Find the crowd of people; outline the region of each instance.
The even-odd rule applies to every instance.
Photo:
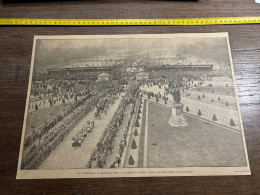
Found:
[[[28,107],[28,111],[35,111],[39,110],[43,108],[47,108],[51,106],[53,106],[64,103],[71,102],[76,100],[80,97],[91,91],[96,91],[93,89],[95,85],[92,85],[93,81],[77,81],[58,78],[60,79],[50,79],[46,80],[36,81],[33,82],[31,91],[30,100]]]
[[[189,57],[181,55],[175,55],[175,53],[171,53],[173,54],[167,56],[161,57],[157,58],[159,57],[153,59],[155,64],[160,65],[192,65],[203,64],[205,65],[214,63],[212,61],[206,60],[199,57],[193,56],[189,56]]]

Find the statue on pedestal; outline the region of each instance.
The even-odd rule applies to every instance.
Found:
[[[180,103],[181,99],[180,92],[179,88],[178,90],[174,90],[173,95],[174,103]]]
[[[179,127],[183,126],[187,126],[189,124],[183,115],[183,107],[184,105],[179,102],[181,101],[180,90],[178,89],[173,91],[173,98],[174,102],[172,102],[172,116],[170,117],[169,124],[172,126]]]

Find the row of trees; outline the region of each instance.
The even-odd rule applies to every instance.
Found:
[[[236,126],[236,125],[233,119],[230,119],[229,125],[232,126]],[[213,121],[217,121],[218,120],[216,115],[214,114],[213,113],[212,120]],[[202,116],[202,113],[200,109],[198,111],[198,116]],[[189,112],[190,110],[188,106],[186,106],[186,112]]]
[[[116,163],[118,163],[118,167],[120,165],[122,156],[125,148],[127,144],[127,137],[129,130],[131,120],[133,115],[134,110],[134,106],[132,103],[131,107],[131,111],[126,120],[127,124],[124,128],[124,133],[119,145],[118,155],[117,155],[115,160],[114,161],[110,166],[110,168],[115,168]]]

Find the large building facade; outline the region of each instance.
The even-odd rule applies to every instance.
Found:
[[[179,70],[186,71],[184,70],[189,71],[212,71],[213,69],[213,65],[211,64],[209,65],[167,65],[151,66],[145,66],[145,68],[147,71],[151,71],[166,70]]]
[[[105,73],[110,74],[113,72],[114,68],[115,67],[112,66],[108,67],[88,67],[70,68],[52,68],[47,70],[50,77],[61,76],[61,77],[65,76],[68,78],[80,78],[95,77],[97,80],[99,75],[105,72]]]

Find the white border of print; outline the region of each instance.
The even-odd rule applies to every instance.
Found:
[[[23,127],[17,172],[16,179],[36,179],[59,178],[98,178],[121,177],[142,177],[175,176],[203,176],[238,175],[251,175],[244,134],[244,130],[242,124],[240,109],[239,105],[233,67],[228,36],[228,33],[190,33],[186,34],[150,34],[118,35],[72,35],[50,36],[34,36],[33,47],[29,80],[26,104],[25,110]],[[34,64],[36,44],[36,40],[43,39],[74,39],[72,40],[81,39],[99,39],[104,38],[108,39],[131,38],[142,38],[146,39],[153,38],[184,38],[186,37],[223,37],[227,38],[227,42],[232,73],[237,102],[237,104],[242,132],[243,140],[247,162],[247,166],[243,167],[190,167],[168,168],[132,168],[110,169],[76,169],[54,170],[21,170],[21,164],[23,147],[28,107],[31,88]]]

